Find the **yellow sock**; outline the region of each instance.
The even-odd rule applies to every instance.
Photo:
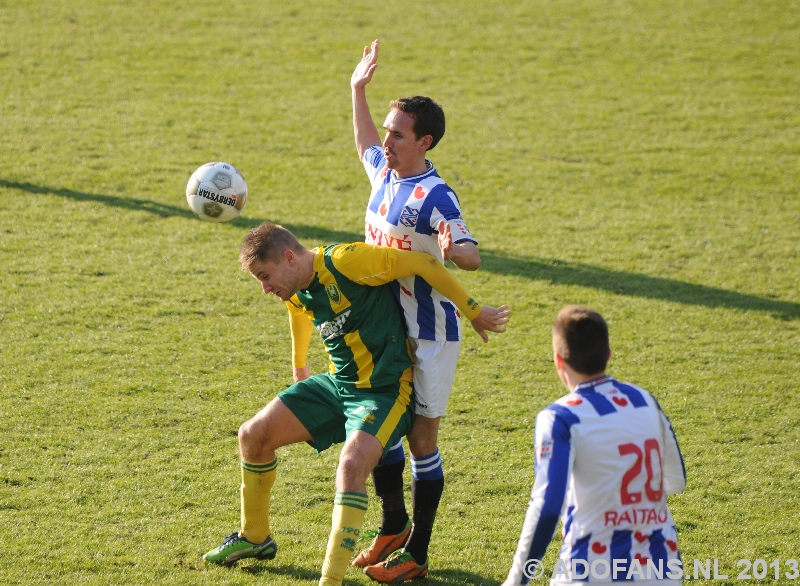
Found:
[[[322,569],[322,576],[318,586],[341,586],[343,579],[351,558],[355,551],[356,544],[366,512],[368,503],[368,497],[365,493],[351,492],[336,492],[332,520],[332,527],[328,542],[325,560]]]
[[[276,477],[277,457],[271,462],[265,464],[241,462],[242,477],[241,492],[241,520],[242,526],[240,534],[250,542],[258,544],[263,543],[270,534],[269,519],[270,493]]]

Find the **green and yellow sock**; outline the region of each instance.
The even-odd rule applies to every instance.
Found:
[[[241,527],[240,534],[252,543],[259,544],[265,541],[270,534],[269,520],[270,500],[270,493],[276,477],[277,458],[267,464],[257,463],[241,462],[242,479],[241,490]]]
[[[354,554],[356,545],[367,509],[368,503],[368,498],[367,494],[355,492],[336,492],[332,517],[332,527],[328,543],[319,586],[341,586],[343,579],[351,558]]]

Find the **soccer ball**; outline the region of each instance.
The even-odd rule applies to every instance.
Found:
[[[193,212],[202,220],[213,222],[227,222],[237,217],[246,203],[248,191],[246,181],[240,172],[233,166],[223,162],[210,162],[199,167],[191,176],[186,187],[186,195],[188,203]]]

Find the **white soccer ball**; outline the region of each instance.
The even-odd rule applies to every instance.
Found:
[[[186,195],[188,203],[193,212],[202,220],[213,222],[227,222],[237,217],[246,203],[248,191],[247,183],[241,173],[232,165],[222,162],[211,162],[201,166],[193,173],[188,182],[186,190]]]

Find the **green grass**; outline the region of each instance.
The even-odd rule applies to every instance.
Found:
[[[690,481],[684,494],[670,498],[684,560],[718,558],[734,584],[739,558],[800,559],[800,412],[796,379],[800,356],[800,137],[800,4],[795,1],[436,2],[379,6],[365,2],[80,2],[0,0],[0,342],[0,537],[5,549],[0,574],[2,584],[315,584],[325,551],[338,449],[318,456],[304,445],[283,450],[273,501],[273,525],[281,550],[274,563],[245,562],[232,569],[202,567],[200,557],[238,524],[237,427],[290,382],[288,327],[282,304],[265,297],[237,265],[238,246],[248,229],[267,219],[283,223],[309,244],[360,239],[368,184],[353,147],[348,79],[364,45],[381,37],[381,64],[367,94],[379,124],[392,97],[420,93],[435,96],[448,112],[448,133],[431,157],[461,198],[471,230],[481,240],[482,269],[457,275],[485,301],[510,303],[515,312],[510,332],[484,346],[473,334],[465,344],[441,444],[448,482],[434,537],[429,584],[497,584],[508,570],[533,479],[531,437],[535,413],[562,393],[550,360],[549,325],[565,303],[584,303],[601,311],[610,323],[614,355],[610,373],[650,389],[670,415],[683,449]],[[209,160],[225,160],[243,170],[252,195],[241,217],[225,226],[202,223],[191,215],[182,194],[191,171]],[[320,347],[312,345],[312,368],[326,367]],[[349,571],[348,584],[369,583],[359,572]],[[373,499],[367,524],[375,525],[380,509]]]

